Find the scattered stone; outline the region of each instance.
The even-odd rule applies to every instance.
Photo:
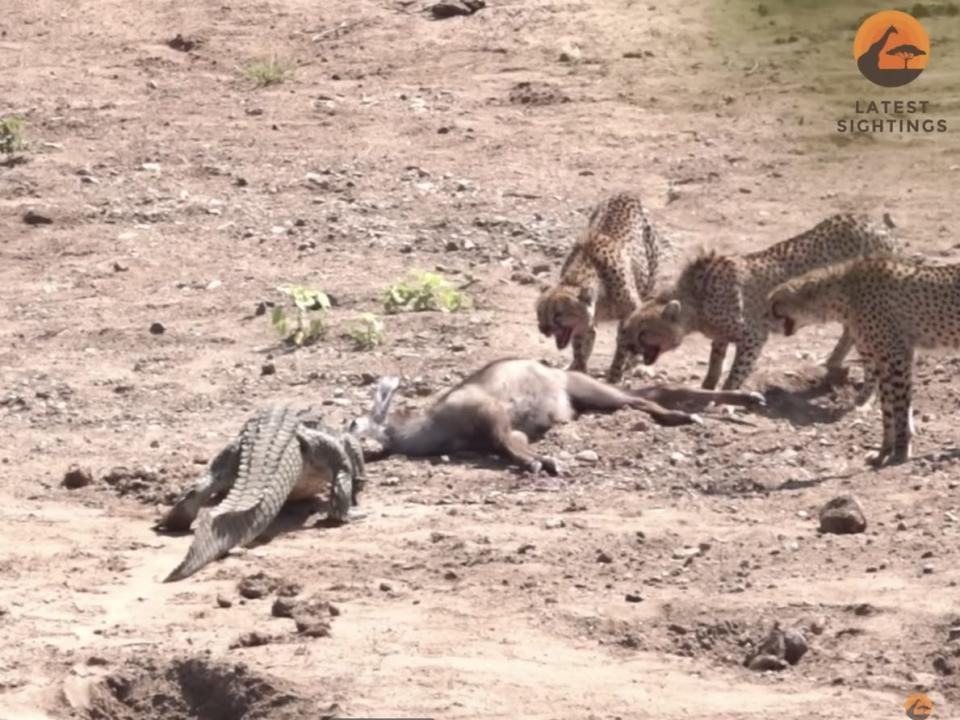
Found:
[[[566,525],[564,520],[560,518],[552,518],[545,521],[544,527],[547,529],[557,529],[562,528]]]
[[[784,631],[783,635],[785,651],[784,659],[791,665],[796,665],[807,651],[809,648],[806,638],[802,632],[795,628],[791,628]]]
[[[637,603],[642,602],[643,598],[639,593],[626,593],[625,597],[625,601],[629,603]]]
[[[115,261],[112,265],[113,271],[118,273],[121,272],[125,272],[129,270],[129,266],[119,262],[120,261]]]
[[[263,646],[271,643],[275,640],[272,635],[256,631],[251,631],[246,633],[241,634],[235,641],[230,644],[229,648],[232,649]]]
[[[954,664],[950,659],[942,655],[937,655],[933,661],[933,668],[938,674],[946,676],[953,675],[956,671]]]
[[[784,634],[778,623],[774,624],[767,636],[761,644],[755,654],[760,655],[769,655],[781,659],[785,658],[786,651]]]
[[[238,593],[243,597],[249,599],[257,599],[262,598],[270,594],[277,589],[279,583],[276,578],[269,576],[262,572],[257,572],[242,579],[237,585]]]
[[[25,224],[33,226],[48,224],[52,224],[53,220],[50,216],[40,213],[29,208],[23,215],[22,220]]]
[[[609,554],[602,550],[599,550],[596,558],[596,562],[604,564],[609,564],[613,562],[613,558]]]
[[[153,322],[149,328],[149,332],[154,335],[160,335],[164,334],[166,329],[162,323],[158,322]]]
[[[217,594],[216,600],[218,607],[226,609],[232,607],[233,603],[229,598],[222,594]]]
[[[700,547],[686,547],[674,551],[672,555],[674,559],[685,560],[695,557],[701,553]]]
[[[294,618],[297,632],[307,637],[328,637],[331,632],[331,624],[327,621],[315,618],[298,616]]]
[[[167,42],[169,48],[182,52],[189,52],[195,49],[202,44],[202,40],[194,38],[185,38],[179,32],[176,36]]]
[[[76,489],[88,486],[94,481],[90,470],[76,465],[71,465],[66,472],[62,481],[62,485],[68,489]]]
[[[538,106],[543,106],[570,102],[570,98],[563,93],[558,87],[548,82],[534,81],[525,81],[514,84],[509,93],[509,103],[516,104]]]
[[[438,20],[448,19],[459,16],[469,16],[486,7],[486,0],[462,0],[463,4],[459,5],[441,2],[430,6],[429,10],[433,19]]]
[[[676,623],[672,623],[667,626],[667,630],[672,633],[682,635],[688,634],[690,630],[685,626]]]
[[[596,451],[587,449],[589,450],[582,450],[575,455],[575,459],[581,462],[592,464],[599,462],[599,456]]]
[[[948,641],[960,640],[960,625],[949,627],[948,634]]]
[[[261,375],[265,376],[276,375],[276,367],[275,363],[271,362],[265,362],[261,367]]]
[[[271,609],[271,613],[274,617],[283,618],[292,618],[293,614],[299,603],[295,598],[281,596],[276,598]]]
[[[781,671],[787,668],[787,663],[783,660],[775,656],[763,654],[752,658],[747,665],[749,669],[757,672],[776,671]]]
[[[925,564],[922,568],[922,574],[932,574],[936,571],[934,565],[930,564]]]
[[[380,582],[379,585],[379,590],[383,592],[390,592],[392,591],[392,587],[389,583],[385,582]]]
[[[867,523],[862,507],[857,499],[852,495],[844,495],[832,499],[825,504],[820,512],[820,531],[824,533],[839,534],[852,534],[865,532]]]

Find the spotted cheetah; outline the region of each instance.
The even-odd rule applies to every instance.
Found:
[[[702,384],[704,389],[714,389],[720,379],[728,344],[736,344],[736,354],[723,389],[739,389],[751,373],[771,330],[776,328],[767,317],[766,297],[774,287],[788,279],[833,262],[866,256],[894,254],[898,249],[886,229],[873,225],[865,217],[838,213],[824,220],[809,230],[761,251],[743,255],[723,255],[713,252],[703,253],[684,267],[674,285],[633,313],[625,322],[619,336],[618,355],[628,356],[641,355],[645,364],[651,365],[665,352],[676,349],[688,334],[698,331],[712,340],[708,370]],[[838,373],[854,342],[846,329],[825,364],[832,375]]]
[[[846,262],[808,273],[779,286],[770,294],[768,301],[769,316],[789,337],[805,324],[840,322],[847,328],[865,365],[878,382],[883,424],[883,440],[879,451],[867,459],[878,466],[903,462],[910,458],[913,428],[911,380],[914,348],[960,347],[960,264],[940,266],[926,265],[902,259],[877,257]]]
[[[562,350],[573,340],[573,359],[569,369],[586,373],[596,334],[595,326],[599,321],[623,320],[640,305],[640,300],[652,296],[660,263],[667,246],[659,237],[639,198],[634,194],[623,192],[608,197],[596,206],[590,216],[586,233],[577,241],[563,264],[559,283],[543,292],[536,303],[539,330],[545,336],[555,338],[557,348]],[[607,380],[615,384],[622,379],[627,359],[618,340],[618,349],[607,374]]]

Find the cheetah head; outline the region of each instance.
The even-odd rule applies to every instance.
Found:
[[[680,345],[686,333],[681,322],[681,302],[675,299],[667,302],[655,302],[643,307],[628,318],[623,329],[622,337],[627,344],[627,350],[642,357],[644,364],[651,365],[655,363],[662,353],[672,350]]]
[[[560,285],[546,290],[540,297],[537,303],[538,326],[541,333],[547,337],[554,337],[558,349],[563,350],[568,344],[575,331],[586,330],[592,325],[597,293],[592,288]]]
[[[787,337],[794,335],[798,328],[798,319],[793,300],[795,293],[791,287],[781,287],[774,291],[768,298],[768,318],[774,326],[780,328]]]

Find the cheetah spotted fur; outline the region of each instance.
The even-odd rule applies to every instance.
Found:
[[[777,328],[767,316],[767,296],[775,286],[791,278],[834,262],[867,256],[894,254],[898,248],[885,229],[875,226],[862,216],[838,214],[829,217],[807,231],[760,251],[743,255],[722,255],[714,252],[703,253],[684,267],[674,285],[633,313],[624,324],[619,339],[618,355],[641,355],[645,364],[651,365],[665,352],[676,349],[689,333],[699,332],[712,340],[708,369],[701,386],[714,389],[719,382],[729,343],[736,347],[733,363],[723,387],[727,389],[739,389],[752,372],[771,331]],[[837,374],[854,344],[846,329],[826,362],[830,375]]]
[[[640,306],[640,301],[653,295],[659,266],[668,247],[659,237],[637,195],[625,192],[612,195],[597,205],[590,216],[586,233],[575,244],[562,266],[559,283],[543,292],[536,303],[539,330],[543,335],[554,338],[558,349],[563,350],[572,340],[573,360],[568,369],[586,372],[596,335],[595,327],[598,322],[623,319]],[[621,381],[628,358],[620,351],[620,341],[606,379],[613,384]]]
[[[803,275],[776,288],[769,297],[769,316],[790,336],[805,324],[840,322],[847,328],[869,373],[877,381],[883,422],[883,438],[879,452],[869,457],[869,461],[878,466],[903,462],[910,458],[913,430],[912,407],[912,367],[915,348],[960,347],[960,264],[940,266],[926,265],[895,258],[870,258],[840,264]]]

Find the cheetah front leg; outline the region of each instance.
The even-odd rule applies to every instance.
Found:
[[[880,363],[878,367],[879,391],[883,423],[883,441],[879,452],[868,457],[868,462],[877,467],[902,463],[910,459],[912,448],[913,421],[912,412],[912,350],[906,350]]]
[[[708,371],[702,382],[701,388],[709,390],[714,390],[719,382],[729,343],[725,340],[712,340],[709,358]]]
[[[616,346],[615,354],[607,374],[607,382],[611,384],[619,384],[622,380],[624,374],[635,358],[634,354],[628,349],[626,341],[623,331],[625,321],[621,320],[618,324]]]
[[[825,365],[827,370],[826,379],[828,383],[833,383],[842,381],[846,376],[843,366],[845,360],[851,350],[854,346],[854,339],[848,328],[844,326],[842,334],[838,340],[836,345],[826,360]]]
[[[572,340],[573,360],[568,370],[583,372],[588,372],[588,362],[593,350],[596,334],[595,326],[590,326],[586,331],[574,331]]]
[[[733,363],[726,381],[723,386],[724,390],[739,390],[752,372],[760,355],[766,340],[766,335],[757,333],[750,333],[741,338],[736,345],[736,350]]]

